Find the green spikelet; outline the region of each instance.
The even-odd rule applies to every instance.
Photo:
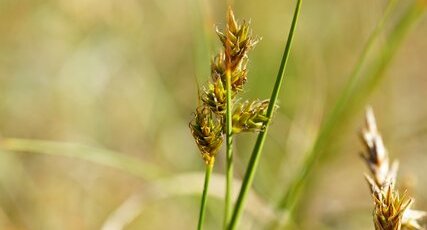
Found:
[[[251,102],[247,101],[238,105],[234,112],[232,117],[233,123],[233,133],[248,132],[259,132],[264,130],[265,126],[269,119],[267,118],[266,114],[269,103],[269,100],[265,100],[261,101],[260,100],[256,100]]]

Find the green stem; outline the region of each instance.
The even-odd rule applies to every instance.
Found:
[[[232,191],[233,169],[233,164],[232,141],[232,118],[231,85],[231,76],[230,71],[226,71],[226,182],[225,199],[224,222],[224,229],[226,229],[227,224],[229,220],[232,207],[231,198]]]
[[[258,136],[250,159],[247,168],[233,213],[231,220],[227,229],[231,230],[235,229],[242,214],[243,208],[249,188],[251,187],[265,140],[270,123],[269,121],[266,125],[264,132],[260,132]],[[296,6],[286,45],[281,62],[279,70],[270,100],[269,106],[267,110],[267,117],[271,119],[278,96],[283,82],[285,69],[288,59],[290,51],[293,38],[294,32],[297,22],[302,0],[298,0]]]
[[[198,228],[196,229],[200,230],[203,229],[203,225],[204,223],[206,206],[207,196],[209,185],[211,173],[212,173],[213,163],[212,164],[208,164],[206,165],[205,178],[203,192],[201,202],[199,217],[198,224]]]

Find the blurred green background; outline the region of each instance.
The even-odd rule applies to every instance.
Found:
[[[106,229],[194,229],[197,221],[204,166],[188,128],[188,123],[197,103],[197,85],[205,83],[209,76],[209,60],[221,47],[214,31],[215,25],[223,28],[226,9],[226,1],[190,0],[179,1],[115,0],[0,0],[0,229]],[[372,201],[362,173],[369,172],[358,155],[362,148],[356,135],[363,123],[363,107],[370,103],[376,112],[379,126],[392,159],[398,158],[401,164],[398,181],[415,198],[417,209],[427,210],[427,182],[426,178],[427,144],[427,17],[421,17],[411,28],[382,77],[369,95],[340,121],[324,149],[325,155],[316,165],[297,211],[294,229],[372,229],[371,219]],[[312,147],[324,119],[330,112],[344,87],[362,49],[384,10],[387,1],[360,0],[356,1],[323,0],[304,2],[280,99],[280,107],[273,121],[252,190],[255,198],[250,200],[240,229],[261,229],[274,215],[272,211],[287,189],[292,178],[296,175],[307,152]],[[291,1],[268,0],[264,1],[236,0],[233,4],[237,18],[251,19],[254,33],[263,39],[250,54],[248,83],[243,98],[268,98],[279,66],[295,3]],[[220,153],[211,187],[212,198],[208,200],[207,229],[219,229],[222,223],[222,178],[224,159]],[[241,178],[254,141],[255,134],[242,134],[235,142],[236,155],[235,176]],[[397,6],[367,61],[369,63],[387,40],[387,34],[413,1],[400,1]]]

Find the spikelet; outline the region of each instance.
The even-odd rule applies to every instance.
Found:
[[[365,152],[361,153],[362,158],[364,159],[370,170],[375,180],[376,184],[380,187],[384,186],[387,183],[394,183],[395,181],[398,168],[398,161],[394,161],[392,167],[390,168],[388,153],[383,143],[382,137],[378,131],[374,114],[372,108],[368,107],[366,111],[366,115],[365,126],[362,130],[361,134],[362,142],[365,147]]]
[[[259,39],[252,36],[252,34],[249,23],[245,21],[241,24],[236,21],[232,10],[229,7],[227,14],[227,24],[225,29],[221,32],[217,27],[217,33],[224,47],[224,51],[217,55],[213,60],[211,66],[212,78],[221,78],[224,84],[226,81],[226,74],[229,70],[231,78],[231,87],[233,92],[241,91],[247,79],[247,67],[248,58],[247,53],[258,43]]]
[[[373,179],[369,175],[365,175],[367,181],[370,187],[374,202],[374,210],[373,214],[375,230],[390,230],[411,229],[423,229],[419,223],[420,219],[426,216],[426,212],[414,210],[410,209],[415,199],[407,197],[406,192],[401,196],[395,187],[398,167],[397,160],[390,167],[388,153],[385,147],[381,136],[378,131],[373,111],[370,107],[366,111],[366,126],[362,131],[362,140],[365,146],[365,152],[361,154],[369,168]]]
[[[206,86],[204,86],[200,96],[201,105],[197,109],[193,119],[190,123],[190,128],[203,157],[207,164],[211,164],[215,156],[223,141],[223,135],[225,132],[226,109],[227,93],[226,89],[228,77],[230,78],[231,98],[231,108],[237,99],[236,96],[239,92],[243,91],[243,87],[247,80],[247,74],[248,52],[255,46],[259,39],[252,36],[249,22],[245,21],[239,23],[235,18],[232,10],[229,8],[227,14],[227,22],[223,32],[216,28],[216,32],[224,48],[211,60],[211,76]],[[246,102],[237,106],[232,117],[233,134],[250,131],[255,132],[263,131],[268,120],[266,113],[269,104],[268,100],[261,101],[257,100],[250,103]]]
[[[225,48],[227,66],[232,70],[238,67],[241,62],[246,56],[247,52],[252,48],[258,43],[259,39],[253,37],[250,28],[250,23],[245,21],[240,25],[236,20],[233,11],[229,7],[227,14],[227,25],[225,30],[221,31],[217,29],[217,33],[222,43]]]
[[[221,31],[217,28],[217,33],[223,45],[224,50],[218,53],[211,61],[211,82],[209,82],[207,87],[203,90],[202,101],[209,106],[214,113],[221,115],[225,113],[226,103],[226,91],[227,73],[229,73],[231,82],[231,98],[234,99],[237,93],[243,91],[243,87],[247,80],[247,68],[248,58],[247,54],[249,50],[253,48],[258,41],[258,39],[253,37],[249,27],[249,23],[245,22],[238,24],[230,7],[227,16],[227,24],[225,30]]]
[[[256,100],[252,102],[246,101],[238,105],[234,112],[232,117],[233,123],[233,133],[248,132],[259,132],[264,130],[265,126],[269,119],[266,115],[267,109],[269,104],[269,100],[265,100],[261,101],[260,100]]]
[[[374,209],[374,222],[376,230],[400,230],[402,226],[402,221],[404,213],[408,210],[409,206],[413,203],[413,200],[407,198],[405,192],[402,196],[390,185],[373,195],[375,204]]]
[[[204,88],[201,100],[205,104],[210,108],[212,112],[221,116],[225,115],[226,109],[226,93],[225,86],[221,80],[222,79],[216,79],[213,84],[209,82],[207,88]]]
[[[202,105],[197,108],[193,118],[189,124],[190,129],[192,134],[199,149],[204,160],[207,165],[213,165],[216,155],[223,141],[222,132],[222,125],[220,120],[215,118],[209,108],[205,105]]]

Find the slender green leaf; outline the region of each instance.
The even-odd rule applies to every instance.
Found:
[[[260,132],[257,139],[246,170],[243,181],[240,191],[233,213],[228,229],[232,230],[236,228],[242,214],[244,204],[246,199],[247,193],[252,184],[253,180],[258,164],[269,126],[270,122],[268,122],[264,132]],[[294,33],[297,22],[302,0],[298,0],[296,6],[286,45],[274,87],[272,93],[269,106],[267,110],[267,117],[271,119],[284,78],[284,74],[286,66],[290,52]]]

